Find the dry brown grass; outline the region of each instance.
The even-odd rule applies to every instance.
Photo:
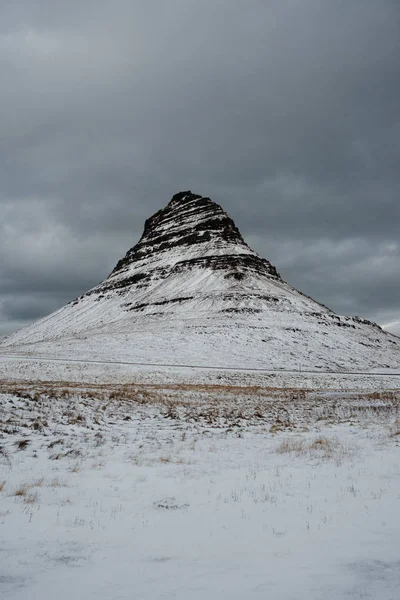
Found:
[[[29,492],[31,493],[27,493],[24,497],[24,503],[27,504],[35,504],[37,503],[39,499],[39,495],[38,492]]]
[[[27,493],[29,489],[29,485],[28,484],[25,484],[21,485],[17,488],[16,489],[14,493],[14,496],[21,497],[25,496]]]
[[[5,488],[6,483],[7,482],[3,481],[1,482],[0,483],[0,492],[3,492]]]
[[[44,484],[44,478],[40,478],[40,479],[25,483],[16,488],[13,495],[19,497],[25,497],[32,488],[38,487],[42,487]]]
[[[72,383],[63,381],[53,382],[22,381],[12,382],[0,380],[0,392],[12,393],[23,400],[24,417],[17,413],[8,415],[3,427],[7,433],[18,432],[18,426],[29,426],[39,431],[44,431],[56,414],[58,421],[85,428],[92,422],[101,426],[111,420],[130,420],[133,413],[139,413],[142,407],[158,408],[165,418],[180,422],[196,422],[207,427],[221,427],[234,428],[249,424],[255,425],[268,424],[270,433],[274,434],[294,429],[301,431],[319,421],[360,423],[366,418],[376,421],[387,421],[400,413],[400,390],[385,390],[377,392],[360,392],[324,395],[320,390],[266,386],[199,384],[102,384]],[[57,454],[51,458],[61,458],[63,454]],[[39,415],[32,419],[32,413]]]
[[[277,454],[297,453],[298,455],[306,453],[306,445],[304,440],[294,439],[286,439],[280,443],[276,450]]]
[[[318,452],[323,453],[324,456],[327,457],[333,456],[338,450],[342,449],[342,445],[337,438],[328,438],[324,436],[319,436],[310,444],[309,448],[310,452]]]
[[[324,436],[320,436],[313,440],[313,441],[310,445],[311,450],[312,449],[316,449],[320,450],[321,448],[325,449],[338,447],[339,443],[339,441],[335,438],[328,438]]]
[[[298,438],[294,439],[287,439],[281,442],[281,444],[277,447],[276,452],[280,454],[292,453],[299,456],[316,457],[327,459],[335,457],[339,451],[343,452],[344,450],[339,441],[335,438],[328,438],[324,436],[320,436],[310,441]]]
[[[191,392],[213,396],[219,398],[224,395],[246,396],[253,398],[283,398],[294,401],[306,401],[309,395],[319,390],[315,389],[253,385],[201,384],[168,383],[158,384],[141,383],[123,384],[100,384],[80,382],[23,380],[16,381],[0,380],[0,392],[13,394],[18,397],[24,398],[39,402],[43,396],[68,399],[73,398],[78,394],[80,398],[101,398],[109,400],[130,400],[140,403],[150,403],[159,399],[156,392],[161,392],[163,397],[167,392]],[[357,398],[361,400],[391,400],[396,403],[400,398],[400,390],[394,389],[370,392],[360,391],[347,396],[353,399]]]
[[[270,426],[269,431],[270,433],[274,434],[285,431],[292,430],[296,428],[296,425],[289,421],[283,421],[279,419],[278,419]]]
[[[159,458],[159,462],[163,464],[168,464],[172,462],[172,460],[170,456],[163,456]]]
[[[58,478],[54,478],[49,482],[47,484],[48,487],[57,488],[64,487],[68,487],[66,483],[62,480]]]

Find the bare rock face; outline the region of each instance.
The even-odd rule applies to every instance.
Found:
[[[331,370],[365,370],[385,367],[400,368],[400,339],[383,331],[379,326],[364,319],[336,315],[330,309],[295,289],[282,279],[274,266],[267,260],[257,255],[244,241],[238,228],[226,212],[209,198],[185,191],[175,195],[168,204],[145,222],[144,231],[138,243],[128,251],[104,281],[52,315],[10,336],[0,344],[0,349],[11,348],[30,353],[55,354],[66,357],[158,363],[289,369],[298,367]]]

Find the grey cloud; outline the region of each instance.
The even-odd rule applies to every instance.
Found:
[[[279,240],[275,238],[270,240],[263,240],[256,236],[251,236],[250,241],[255,250],[265,249],[272,262],[277,264],[282,277],[293,285],[341,314],[349,314],[363,316],[384,324],[397,320],[399,313],[397,300],[400,294],[400,283],[398,275],[398,267],[400,260],[400,244],[382,242],[375,245],[364,239],[357,238],[340,241],[333,239],[323,239],[312,242],[308,240]]]

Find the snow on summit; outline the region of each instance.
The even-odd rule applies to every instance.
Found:
[[[282,279],[275,267],[267,260],[257,255],[244,241],[237,226],[223,209],[209,198],[187,191],[176,194],[168,204],[146,221],[141,239],[118,263],[110,275],[100,284],[56,312],[8,337],[0,343],[1,351],[45,356],[148,363],[276,369],[367,370],[400,367],[400,339],[384,331],[377,325],[358,317],[345,317],[334,314],[330,309],[296,290]]]

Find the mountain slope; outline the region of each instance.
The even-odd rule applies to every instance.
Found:
[[[283,280],[273,265],[250,249],[232,220],[221,207],[209,199],[187,192],[181,192],[173,197],[169,204],[146,221],[142,238],[119,262],[105,281],[50,316],[10,336],[0,344],[0,350],[62,357],[196,365],[278,368],[308,368],[362,370],[400,366],[400,339],[385,332],[376,325],[358,318],[342,317],[296,290]]]

